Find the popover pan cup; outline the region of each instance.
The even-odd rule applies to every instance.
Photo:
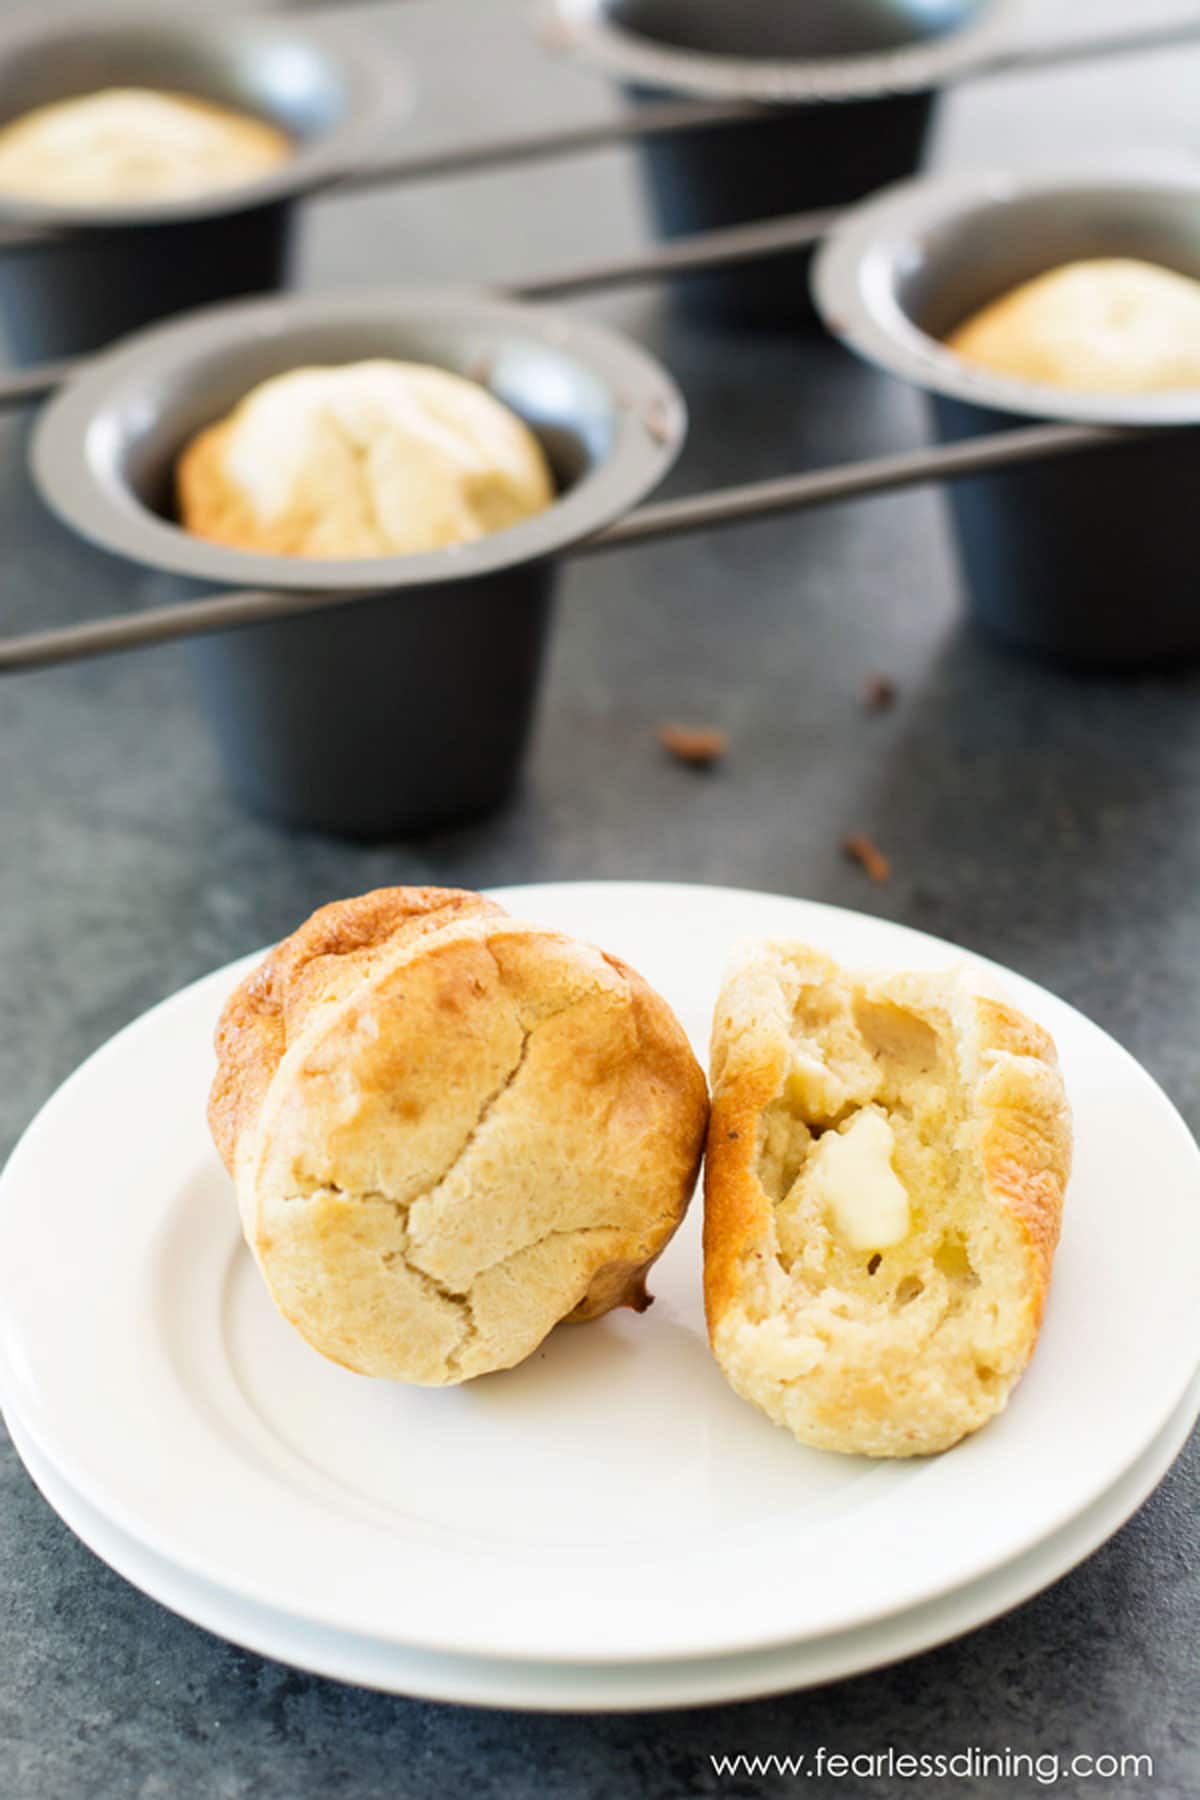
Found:
[[[409,106],[409,84],[399,69],[343,32],[336,43],[324,32],[285,22],[216,20],[210,24],[172,23],[150,17],[64,21],[57,13],[53,20],[20,20],[0,31],[0,125],[49,102],[120,85],[186,92],[279,125],[293,142],[289,159],[249,181],[170,200],[89,205],[26,201],[0,194],[0,313],[10,355],[19,362],[51,360],[91,351],[154,320],[219,300],[271,291],[285,282],[296,203],[308,186],[356,165]]]
[[[51,509],[86,538],[166,576],[181,596],[225,586],[338,594],[370,591],[379,597],[194,639],[188,647],[230,784],[251,809],[284,822],[364,839],[408,833],[487,812],[507,797],[517,779],[531,721],[550,619],[558,555],[624,513],[658,483],[677,455],[687,426],[682,397],[667,373],[638,347],[596,325],[537,307],[447,289],[344,296],[304,296],[225,306],[143,332],[97,359],[44,412],[31,439],[34,480]],[[184,444],[265,378],[300,366],[341,364],[375,356],[430,363],[478,380],[527,422],[546,450],[560,490],[552,506],[517,526],[447,550],[384,558],[316,560],[244,552],[200,539],[172,522],[173,470]]]
[[[553,39],[617,80],[631,99],[661,100],[664,95],[762,104],[762,118],[651,137],[639,149],[644,181],[658,230],[665,236],[701,232],[751,220],[843,206],[916,170],[921,161],[939,83],[986,60],[1004,39],[1014,6],[1008,0],[806,0],[737,0],[550,0],[548,20]],[[808,284],[810,250],[740,264],[736,269],[691,277],[678,288],[679,303],[695,313],[730,321],[775,322],[813,320]]]
[[[1200,280],[1200,170],[1178,167],[1110,173],[972,174],[907,183],[857,208],[823,246],[814,268],[814,299],[828,327],[864,358],[928,391],[938,438],[950,443],[1037,420],[1156,428],[1130,443],[956,480],[947,489],[971,611],[982,626],[1007,643],[1046,657],[1091,665],[1151,663],[1200,655],[1200,582],[1191,523],[1197,439],[1179,428],[1200,424],[1200,388],[1138,393],[1091,393],[996,375],[957,356],[941,340],[982,306],[1040,273],[1082,258],[1136,257]]]

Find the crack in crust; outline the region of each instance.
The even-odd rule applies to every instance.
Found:
[[[432,1205],[450,1177],[456,1173],[471,1151],[496,1108],[514,1088],[525,1065],[534,1035],[534,1029],[522,1025],[520,1048],[516,1059],[500,1083],[485,1099],[463,1143],[435,1183],[409,1202],[408,1210],[420,1203]],[[556,1013],[552,1017],[562,1016]]]
[[[463,1328],[459,1342],[446,1355],[447,1369],[456,1376],[462,1373],[463,1358],[478,1336],[472,1301],[473,1281],[496,1264],[480,1269],[466,1289],[457,1289],[439,1280],[412,1255],[409,1225],[412,1209],[418,1203],[435,1201],[438,1192],[466,1158],[495,1107],[514,1086],[525,1063],[533,1033],[531,1029],[523,1028],[518,1057],[497,1087],[486,1098],[464,1142],[433,1185],[410,1200],[403,1200],[379,1190],[352,1192],[337,1188],[332,1189],[348,1199],[381,1201],[394,1208],[403,1230],[403,1240],[399,1250],[380,1252],[380,1263],[390,1268],[398,1255],[406,1271],[430,1295],[456,1308],[462,1314]],[[530,1246],[521,1246],[513,1255]]]
[[[544,1017],[537,1028],[522,1026],[519,1053],[503,1079],[485,1099],[460,1148],[431,1185],[406,1201],[380,1189],[348,1190],[333,1183],[319,1184],[287,1197],[285,1203],[318,1198],[321,1192],[332,1192],[351,1202],[367,1201],[385,1204],[393,1209],[404,1233],[400,1248],[380,1252],[380,1264],[391,1268],[399,1258],[404,1268],[431,1296],[456,1308],[463,1316],[463,1331],[458,1345],[447,1354],[447,1367],[456,1375],[462,1373],[464,1359],[479,1337],[472,1297],[476,1282],[555,1239],[578,1238],[606,1234],[619,1236],[625,1228],[618,1222],[550,1228],[507,1250],[503,1255],[479,1266],[465,1287],[440,1280],[413,1255],[410,1228],[411,1215],[416,1205],[434,1206],[449,1179],[459,1172],[499,1103],[513,1090],[525,1065],[535,1033],[579,1004],[578,998]],[[645,1234],[649,1240],[663,1227],[673,1230],[678,1221],[664,1213],[648,1223]],[[637,1311],[645,1310],[653,1302],[641,1283],[628,1302]],[[569,1317],[584,1320],[596,1315],[587,1310],[587,1296]]]

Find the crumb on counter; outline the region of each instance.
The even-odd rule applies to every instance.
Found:
[[[897,686],[893,679],[885,674],[873,673],[866,678],[861,691],[861,704],[865,710],[876,712],[887,710],[893,705],[897,696]]]
[[[852,860],[858,863],[871,881],[881,884],[891,880],[891,864],[889,859],[869,837],[861,833],[850,833],[843,838],[842,847],[845,854]]]
[[[658,742],[676,760],[695,767],[711,767],[724,758],[729,748],[728,733],[716,727],[692,726],[680,723],[668,723],[659,728]]]

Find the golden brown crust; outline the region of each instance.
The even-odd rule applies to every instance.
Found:
[[[980,1086],[981,1122],[980,1152],[989,1193],[1018,1226],[1030,1254],[1031,1349],[1043,1316],[1072,1159],[1072,1127],[1063,1092],[1056,1049],[1051,1035],[1021,1013],[990,998],[975,998],[980,1061],[991,1065]]]
[[[209,1129],[227,1170],[233,1175],[238,1140],[253,1127],[266,1092],[291,1040],[299,1033],[313,1004],[357,983],[380,950],[475,913],[502,916],[503,909],[474,892],[439,888],[392,887],[324,905],[269,954],[237,987],[222,1010],[213,1040],[218,1062],[208,1106]]]
[[[623,964],[557,933],[511,920],[494,904],[458,891],[398,889],[323,908],[242,985],[227,1006],[217,1033],[218,1070],[210,1111],[214,1137],[236,1182],[245,1232],[279,1308],[326,1356],[365,1373],[435,1384],[465,1379],[520,1360],[562,1318],[591,1319],[618,1305],[645,1306],[645,1274],[681,1221],[695,1182],[707,1118],[707,1086],[680,1026],[657,993]]]
[[[668,1187],[692,1193],[700,1168],[709,1111],[708,1085],[679,1024],[660,997],[638,973],[617,957],[603,952],[603,960],[626,984],[635,1030],[641,1079],[626,1090],[619,1130],[631,1139],[654,1136],[655,1115],[661,1108],[664,1096],[670,1096],[679,1113],[677,1145],[667,1146],[667,1158],[678,1165],[663,1171]],[[647,1273],[661,1250],[632,1268],[618,1260],[597,1270],[587,1294],[569,1317],[577,1323],[593,1319],[619,1306],[641,1313],[653,1303],[646,1284]]]
[[[703,1274],[706,1319],[711,1342],[719,1321],[740,1291],[745,1258],[768,1253],[772,1207],[757,1174],[760,1117],[779,1091],[782,1076],[781,1059],[772,1057],[741,1066],[724,1082],[714,1073],[704,1169]]]
[[[249,495],[229,480],[225,471],[227,447],[236,423],[231,415],[203,429],[185,446],[176,463],[176,492],[180,522],[186,530],[213,542],[262,553],[288,555],[303,554],[304,543],[314,522],[312,516],[289,511],[280,521],[262,520]]]

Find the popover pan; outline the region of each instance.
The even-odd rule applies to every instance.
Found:
[[[639,147],[641,166],[657,228],[667,236],[704,231],[744,221],[844,206],[919,167],[939,85],[990,60],[1011,37],[1013,0],[776,0],[552,0],[547,15],[556,39],[640,101],[659,100],[665,94],[761,104],[760,118],[657,136]],[[794,323],[812,318],[807,279],[810,253],[697,277],[679,295],[687,309],[720,319]]]
[[[1166,169],[1131,168],[1123,174],[1087,172],[974,173],[910,181],[851,211],[827,240],[814,265],[815,302],[828,328],[872,363],[927,390],[940,441],[950,444],[1037,420],[1160,430],[1096,456],[1040,462],[956,481],[947,492],[971,609],[981,625],[1004,642],[1053,658],[1092,664],[1151,663],[1200,655],[1200,580],[1189,514],[1195,490],[1195,437],[1177,428],[1200,424],[1200,388],[1129,394],[1083,392],[996,375],[957,356],[941,340],[987,302],[1047,270],[1080,258],[1141,258],[1200,280],[1200,170],[1181,165]]]
[[[529,730],[549,624],[558,556],[628,510],[663,478],[683,443],[687,414],[675,383],[649,355],[607,329],[546,309],[457,290],[279,298],[227,305],[139,333],[92,362],[41,415],[31,444],[34,479],[52,511],[86,538],[172,580],[178,597],[229,587],[335,593],[379,590],[377,599],[197,638],[187,645],[231,786],[254,810],[289,823],[362,838],[411,832],[488,811],[506,798],[516,780]],[[335,365],[378,356],[429,363],[478,380],[522,418],[542,441],[560,491],[549,509],[505,531],[451,549],[385,558],[321,560],[244,552],[203,540],[173,522],[173,477],[177,456],[192,436],[269,376],[305,365]]]
[[[218,300],[277,289],[285,281],[296,202],[313,184],[355,166],[407,110],[410,86],[398,65],[343,30],[335,43],[329,33],[291,21],[220,19],[178,22],[147,16],[64,18],[50,18],[23,16],[0,30],[0,125],[44,104],[121,85],[185,92],[269,121],[289,135],[294,152],[286,161],[246,182],[169,200],[77,206],[0,196],[0,313],[11,357],[21,363],[51,360],[98,348],[151,321]]]

